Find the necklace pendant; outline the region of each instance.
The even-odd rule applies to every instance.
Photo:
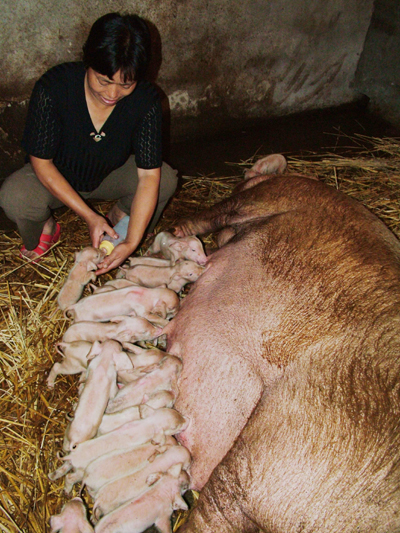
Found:
[[[97,142],[101,141],[104,136],[105,138],[106,134],[104,132],[98,133],[93,132],[89,135],[92,136],[94,141]]]

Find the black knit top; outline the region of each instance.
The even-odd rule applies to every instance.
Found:
[[[55,66],[44,74],[36,83],[31,97],[22,144],[28,154],[43,159],[51,159],[60,172],[77,191],[90,192],[97,188],[106,176],[124,164],[133,152],[138,168],[149,169],[161,167],[162,161],[161,136],[161,103],[156,88],[149,82],[139,81],[133,92],[118,102],[100,131],[96,131],[92,123],[85,99],[84,82],[85,70],[82,62],[70,62]],[[95,134],[100,134],[101,140],[95,142]]]

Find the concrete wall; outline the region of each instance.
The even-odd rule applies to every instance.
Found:
[[[370,109],[400,128],[400,0],[376,0],[370,27],[367,36],[364,49],[359,64],[356,76],[356,88],[370,98]]]
[[[136,12],[153,23],[155,57],[152,73],[165,96],[166,125],[170,127],[173,140],[201,134],[210,129],[233,126],[237,121],[256,119],[342,104],[354,100],[358,94],[353,84],[356,69],[370,22],[374,0],[157,0],[128,0],[79,0],[3,0],[0,24],[0,64],[2,75],[0,82],[0,156],[12,165],[19,156],[15,143],[20,136],[28,98],[35,80],[49,67],[60,62],[79,59],[81,48],[88,30],[95,19],[110,11]]]

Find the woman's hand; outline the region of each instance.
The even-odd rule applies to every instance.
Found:
[[[98,269],[96,272],[97,276],[105,273],[121,265],[133,252],[132,245],[124,241],[115,247],[111,254],[105,257],[102,262],[98,264]]]
[[[108,223],[106,219],[102,216],[94,212],[92,212],[89,217],[86,218],[86,220],[89,230],[90,237],[93,247],[99,248],[100,243],[104,234],[109,235],[112,239],[118,238],[118,235],[112,227]]]

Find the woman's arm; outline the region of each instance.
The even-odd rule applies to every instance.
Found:
[[[115,247],[111,254],[105,258],[103,262],[99,264],[99,270],[95,273],[98,275],[106,272],[122,264],[136,249],[139,245],[155,210],[158,199],[161,169],[159,168],[149,170],[138,168],[138,187],[131,206],[129,225],[127,235],[124,241]]]
[[[52,160],[38,158],[34,156],[30,156],[30,161],[34,171],[39,180],[47,190],[64,204],[70,208],[88,224],[91,241],[94,247],[98,247],[102,236],[105,232],[113,238],[116,238],[116,233],[108,224],[105,218],[94,212],[71,186],[55,166]]]

